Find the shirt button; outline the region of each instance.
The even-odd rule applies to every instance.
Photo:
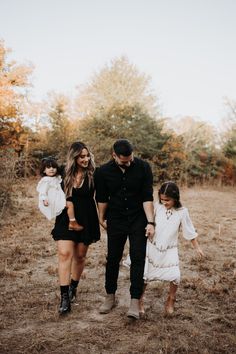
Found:
[[[125,209],[128,210],[128,208]]]

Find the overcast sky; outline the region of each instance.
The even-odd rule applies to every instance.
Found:
[[[126,55],[131,63],[136,65],[139,71],[151,76],[153,89],[161,102],[163,115],[173,117],[188,115],[217,124],[225,116],[224,97],[236,100],[236,0],[230,0],[35,0],[0,0],[0,37],[13,51],[11,57],[22,63],[31,62],[36,66],[33,75],[33,92],[35,99],[45,98],[47,93],[52,90],[69,94],[75,94],[75,87],[86,82],[95,73],[117,56]]]

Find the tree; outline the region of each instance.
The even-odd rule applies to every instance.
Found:
[[[181,181],[186,183],[194,181],[204,181],[217,176],[220,167],[217,164],[219,152],[216,147],[216,133],[213,127],[206,122],[197,120],[192,117],[184,117],[176,122],[172,122],[172,127],[177,134],[182,139],[183,145],[183,151],[186,157],[183,161],[182,166],[182,172],[180,176]]]
[[[163,123],[158,110],[157,101],[150,88],[150,78],[139,72],[135,66],[130,63],[126,57],[121,57],[113,60],[110,64],[105,66],[100,72],[95,74],[89,83],[80,89],[79,94],[76,100],[76,109],[78,118],[80,118],[79,136],[91,146],[98,163],[104,162],[110,155],[112,145],[117,138],[126,138],[130,140],[134,146],[136,153],[146,159],[151,159],[161,148],[165,142],[166,138],[162,132]]]
[[[65,156],[67,152],[69,146],[74,138],[75,140],[73,125],[71,121],[70,114],[70,100],[65,96],[61,94],[52,93],[49,98],[49,107],[48,112],[49,120],[51,127],[50,127],[48,143],[45,149],[48,153],[52,153],[58,156]]]
[[[163,122],[150,117],[148,113],[143,111],[140,106],[129,106],[117,105],[108,109],[101,109],[93,115],[83,120],[80,129],[80,135],[91,147],[95,155],[97,162],[101,163],[107,160],[111,153],[111,149],[112,145],[116,139],[123,138],[129,139],[132,143],[135,149],[135,153],[145,159],[151,160],[162,147],[167,139],[167,135],[162,133]]]
[[[25,137],[27,134],[23,125],[22,121],[24,109],[24,103],[26,96],[26,89],[30,84],[30,75],[33,67],[24,65],[19,65],[14,61],[8,61],[7,57],[10,51],[10,50],[5,47],[4,41],[0,41],[0,142],[2,147],[7,146],[12,147],[20,154],[23,149],[25,141]]]
[[[168,131],[168,138],[162,148],[161,151],[157,152],[156,156],[152,160],[154,164],[154,170],[158,176],[157,182],[162,182],[167,180],[171,180],[175,181],[182,180],[182,178],[185,166],[185,162],[187,157],[185,152],[183,138],[172,131]]]
[[[225,102],[227,110],[227,120],[228,124],[226,132],[225,131],[223,139],[224,141],[223,146],[223,150],[224,154],[227,158],[231,159],[236,167],[236,101],[232,100],[226,99],[226,102]]]
[[[150,88],[150,79],[147,75],[140,73],[136,67],[130,63],[126,57],[122,56],[111,61],[110,65],[106,65],[100,72],[95,74],[87,85],[79,89],[79,94],[76,100],[77,112],[78,118],[83,118],[92,114],[102,109],[108,110],[116,106],[140,106],[142,110],[147,112],[150,116],[155,117],[159,115],[157,103],[157,99]]]

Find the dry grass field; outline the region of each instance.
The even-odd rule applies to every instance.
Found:
[[[104,269],[106,253],[106,234],[102,235],[101,241],[91,246],[88,253],[86,268],[83,278],[80,282],[78,296],[70,314],[64,317],[58,316],[59,292],[57,270],[56,246],[49,233],[53,224],[47,221],[37,210],[36,178],[14,185],[14,206],[11,211],[7,210],[1,224],[0,253],[1,296],[0,333],[0,353],[54,353],[103,354],[107,353],[120,354],[150,353],[154,354],[175,353],[213,354],[222,353],[236,353],[236,194],[236,190],[231,188],[220,189],[195,187],[190,189],[182,189],[182,202],[189,208],[190,214],[199,234],[199,241],[206,255],[200,262],[196,257],[190,243],[180,238],[179,246],[181,263],[182,280],[178,293],[175,314],[170,317],[164,317],[163,308],[169,284],[155,282],[148,287],[145,295],[146,317],[138,321],[130,321],[126,316],[129,303],[129,270],[121,266],[120,271],[118,297],[118,305],[110,314],[102,315],[97,312],[104,296]]]

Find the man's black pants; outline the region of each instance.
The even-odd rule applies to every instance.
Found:
[[[119,272],[119,267],[122,257],[125,244],[129,237],[130,249],[130,257],[131,261],[130,274],[130,279],[131,283],[130,290],[131,298],[139,299],[143,292],[144,281],[143,278],[146,250],[146,243],[147,239],[145,235],[146,219],[144,215],[140,216],[131,221],[118,220],[112,219],[107,221],[108,229],[107,228],[108,238],[108,248],[106,269],[105,282],[105,287],[107,294],[115,294],[117,287],[117,283]]]

